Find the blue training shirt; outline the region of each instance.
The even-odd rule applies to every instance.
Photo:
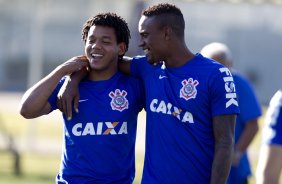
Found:
[[[183,66],[176,68],[166,68],[160,65],[154,66],[147,63],[146,57],[138,57],[134,58],[131,64],[131,74],[142,79],[144,83],[146,94],[146,135],[145,158],[142,181],[143,184],[201,184],[210,183],[212,163],[213,162],[215,141],[214,139],[212,117],[227,114],[235,114],[239,113],[238,105],[232,76],[229,70],[222,65],[199,54],[193,59]]]
[[[281,89],[277,91],[271,99],[269,105],[266,115],[264,125],[262,136],[262,140],[264,144],[269,144],[282,146],[282,89]]]
[[[79,103],[79,113],[73,112],[73,117],[69,122],[64,115],[64,141],[61,166],[60,171],[57,177],[57,183],[69,183],[76,184],[90,183],[105,184],[109,183],[124,184],[132,184],[135,174],[135,145],[137,122],[137,115],[142,110],[144,102],[144,94],[141,81],[117,72],[111,79],[102,81],[92,81],[88,80],[82,81],[79,85],[80,98]],[[49,99],[51,105],[53,110],[57,109],[56,101],[58,92],[63,82],[62,80]]]
[[[244,130],[247,123],[251,120],[259,118],[260,117],[262,113],[260,105],[258,101],[254,90],[252,86],[248,80],[246,78],[236,71],[232,71],[233,78],[236,86],[236,93],[237,91],[240,112],[241,113],[237,116],[235,130],[235,144],[237,143],[240,137]],[[240,184],[246,181],[247,177],[251,175],[251,170],[248,157],[246,152],[244,152],[239,163],[237,166],[232,166],[228,180],[228,184]]]

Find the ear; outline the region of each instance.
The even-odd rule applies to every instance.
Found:
[[[172,28],[168,26],[166,26],[163,28],[164,30],[163,29],[164,33],[165,40],[170,40],[173,32],[172,33]]]
[[[126,44],[123,42],[122,42],[118,44],[118,55],[124,55],[126,51]]]

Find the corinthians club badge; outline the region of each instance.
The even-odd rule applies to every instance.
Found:
[[[184,79],[181,83],[182,83],[182,88],[180,90],[180,98],[185,98],[183,99],[188,100],[192,98],[195,98],[197,94],[197,91],[196,86],[200,83],[196,80],[191,79],[193,78],[189,78],[188,80]]]
[[[117,110],[121,112],[126,109],[128,109],[128,100],[126,98],[127,92],[123,90],[121,92],[120,89],[117,89],[113,92],[112,90],[109,94],[109,98],[110,96],[111,98],[112,99],[110,105],[111,103],[112,110]]]

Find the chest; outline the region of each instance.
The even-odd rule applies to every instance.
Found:
[[[98,90],[94,88],[92,89],[80,87],[80,91],[79,110],[81,116],[87,119],[95,119],[100,120],[98,119],[104,120],[102,119],[110,120],[125,119],[131,116],[131,114],[137,114],[136,109],[137,101],[138,97],[137,97],[132,89],[127,87],[115,87],[105,89],[100,89]]]
[[[208,81],[206,77],[200,74],[195,75],[195,74],[187,72],[185,75],[177,75],[161,70],[157,71],[145,80],[147,101],[147,106],[154,103],[156,108],[162,108],[166,107],[167,111],[171,108],[176,107],[183,110],[187,110],[190,112],[203,108],[207,108],[209,101],[209,96]]]

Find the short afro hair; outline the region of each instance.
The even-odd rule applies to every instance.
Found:
[[[183,38],[184,36],[185,23],[183,15],[180,9],[174,5],[173,4],[165,3],[162,3],[155,5],[148,8],[142,11],[142,15],[148,17],[159,16],[158,19],[161,27],[166,26],[168,26],[172,28],[175,32],[175,33]]]

